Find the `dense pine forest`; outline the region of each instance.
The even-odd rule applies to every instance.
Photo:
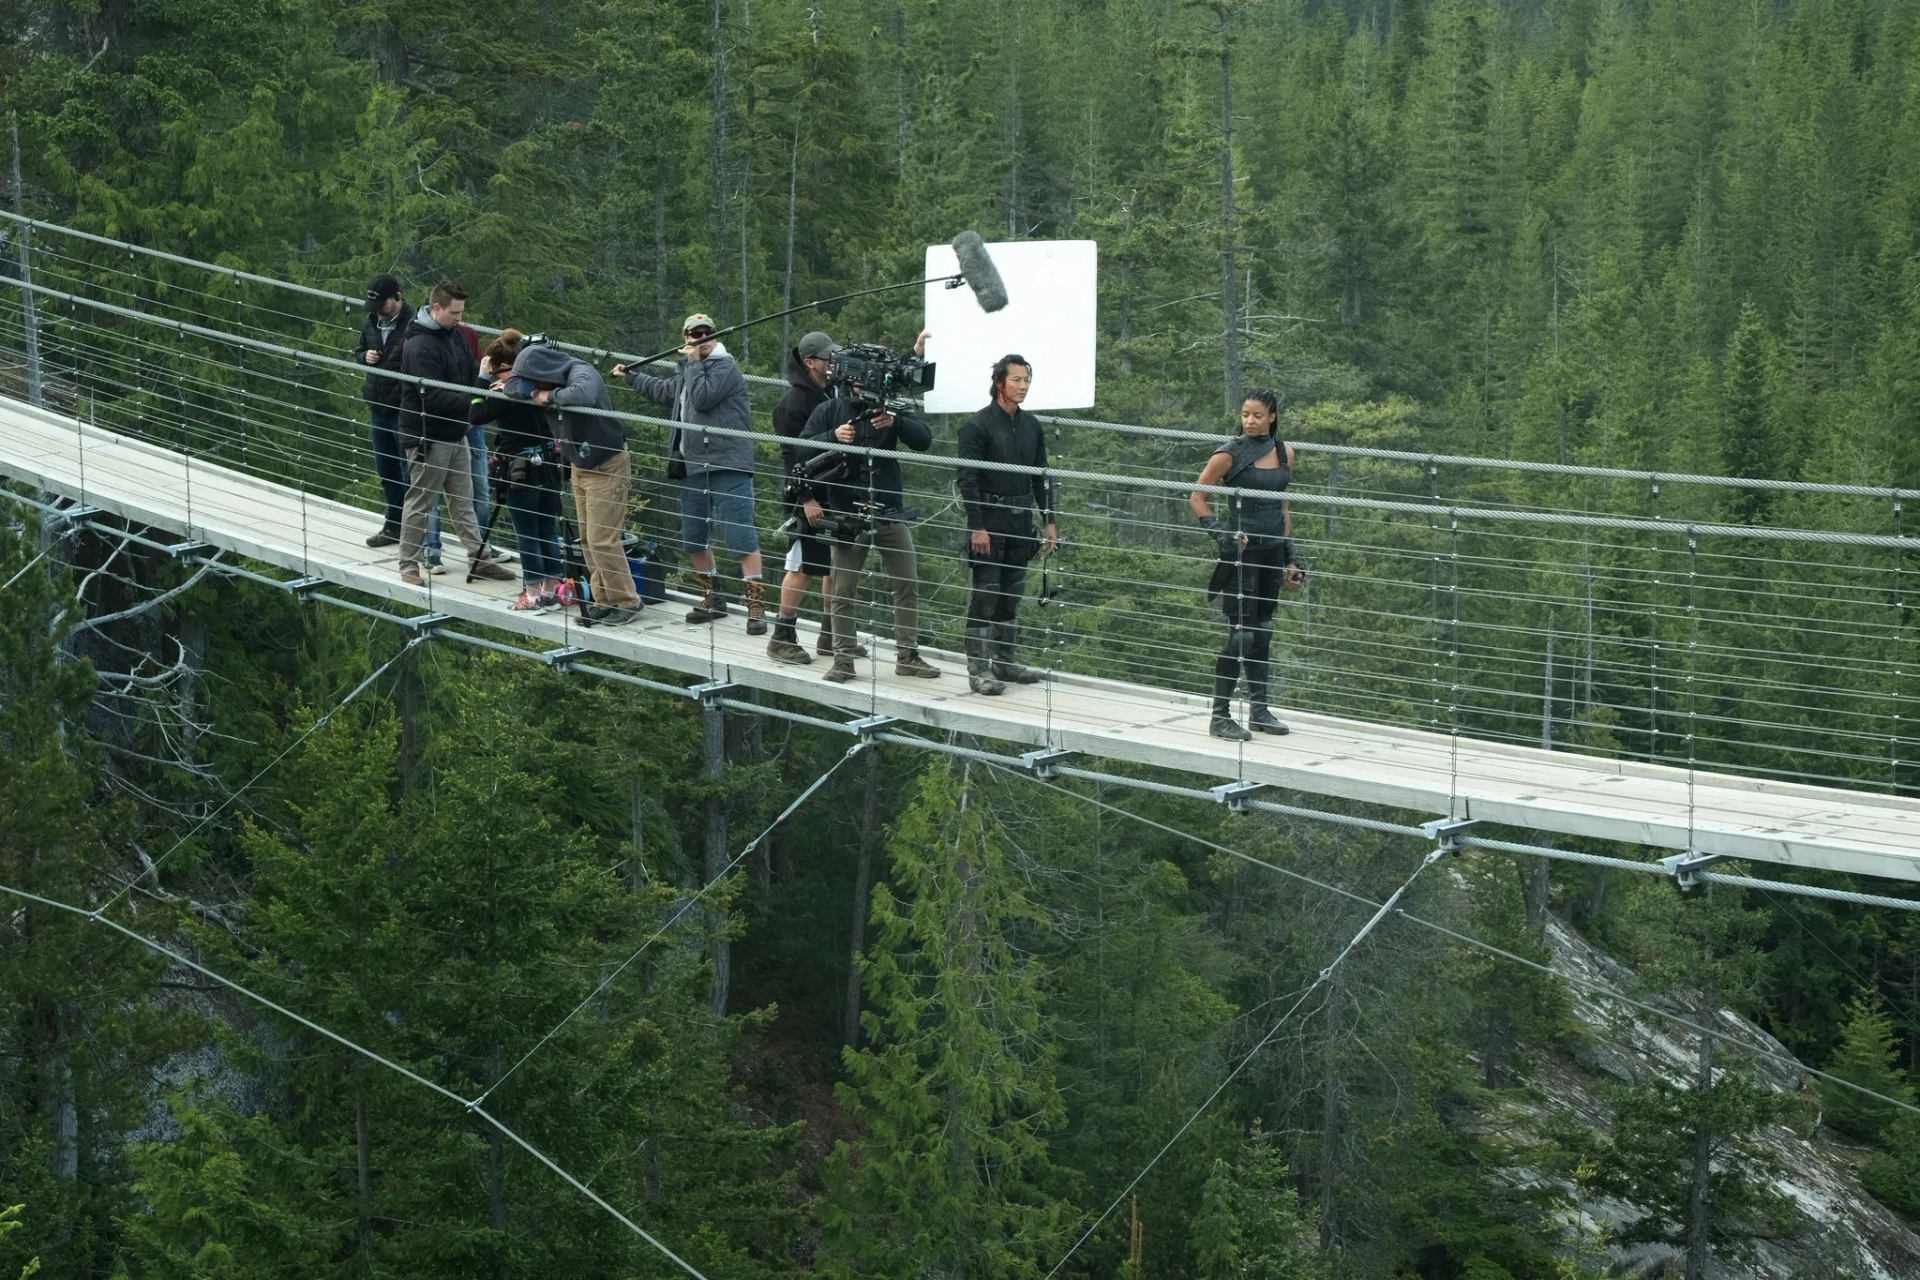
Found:
[[[1430,869],[1388,919],[1323,983],[1314,980],[1427,852],[1404,839],[886,747],[848,755],[846,736],[443,644],[40,516],[26,501],[0,508],[0,881],[0,974],[0,1277],[672,1277],[767,1280],[809,1271],[847,1280],[1221,1280],[1898,1274],[1920,1245],[1920,914],[1726,887],[1684,898],[1662,879],[1470,851]],[[919,273],[924,249],[956,234],[1099,242],[1101,420],[1225,432],[1247,388],[1274,387],[1288,438],[1386,449],[1860,486],[1920,486],[1920,0],[1126,0],[447,4],[432,0],[8,0],[0,104],[17,119],[22,211],[119,240],[354,295],[375,272],[468,285],[473,319],[633,352],[669,347],[690,310],[727,322]],[[1537,662],[1487,657],[1450,714],[1488,736],[1913,793],[1914,589],[1897,554],[1703,544],[1720,574],[1685,716],[1642,661],[1643,613],[1696,616],[1672,586],[1676,551],[1622,542],[1530,574],[1489,563],[1475,599],[1542,591],[1561,611],[1478,616]],[[1298,637],[1297,692],[1351,715],[1431,726],[1428,596],[1377,577],[1381,550],[1426,547],[1426,521],[1359,532],[1316,510],[1300,535],[1364,620]],[[1345,492],[1459,494],[1534,507],[1898,534],[1899,500],[1349,465]],[[1171,502],[1128,536],[1082,533],[1061,645],[1084,670],[1141,679],[1183,517]],[[243,288],[123,258],[36,235],[44,277],[217,316]],[[765,326],[730,344],[751,374],[777,375],[800,332],[905,343],[920,320],[910,291]],[[48,308],[53,364],[116,425],[139,422],[156,374],[94,364]],[[1204,446],[1087,432],[1058,437],[1074,465],[1190,477]],[[1818,622],[1817,661],[1851,701],[1773,690]],[[20,291],[0,293],[0,391],[19,394]],[[289,304],[278,333],[342,354],[341,320]],[[316,1024],[487,1110],[523,1140],[323,1034]],[[1554,654],[1583,589],[1585,688]],[[1780,878],[1913,897],[1907,886],[1773,868]],[[323,422],[311,445],[354,460],[366,437]],[[655,1239],[617,1222],[530,1151],[545,1154]],[[219,973],[310,1022],[271,1013],[210,977]],[[1873,608],[1821,596],[1829,569]],[[1301,466],[1302,486],[1335,491],[1325,460]],[[1704,1089],[1694,1039],[1722,1043]],[[749,843],[822,774],[806,807]],[[128,929],[204,966],[157,958]]]

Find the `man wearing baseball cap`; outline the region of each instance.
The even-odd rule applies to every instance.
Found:
[[[726,616],[729,609],[718,582],[713,551],[716,533],[724,538],[727,549],[739,557],[746,607],[746,632],[755,636],[766,634],[761,558],[754,516],[754,444],[751,434],[751,406],[746,379],[733,358],[714,337],[716,323],[703,312],[686,317],[680,359],[672,375],[662,378],[618,364],[612,370],[636,391],[670,410],[669,415],[679,426],[672,431],[669,448],[671,473],[684,469],[681,492],[682,538],[703,596],[685,618],[690,623],[707,623]]]
[[[832,656],[831,595],[831,547],[813,528],[822,514],[818,502],[809,496],[805,501],[787,503],[791,532],[779,602],[767,653],[777,661],[801,666],[812,661],[795,634],[799,608],[812,578],[820,580],[822,622],[817,651],[824,656]],[[785,375],[789,387],[772,411],[773,432],[781,438],[782,474],[791,477],[803,451],[792,442],[799,439],[814,408],[828,398],[827,381],[830,355],[837,347],[829,335],[818,331],[806,333],[789,353]]]
[[[366,540],[369,547],[379,548],[396,544],[400,538],[403,506],[409,485],[409,471],[398,437],[402,381],[396,377],[386,377],[372,370],[399,371],[401,350],[415,310],[405,302],[398,278],[385,272],[370,280],[365,293],[366,317],[354,355],[355,362],[369,367],[360,392],[369,412],[369,435],[385,504],[382,528]],[[440,559],[437,520],[427,537],[426,556],[431,562]]]

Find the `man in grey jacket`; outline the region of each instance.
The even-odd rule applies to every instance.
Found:
[[[672,376],[661,378],[617,364],[612,371],[638,392],[670,410],[672,420],[683,425],[673,430],[669,455],[683,462],[685,474],[681,489],[682,537],[703,596],[685,618],[689,623],[703,623],[725,616],[729,609],[718,585],[713,550],[715,525],[724,535],[727,550],[740,558],[749,636],[766,634],[762,564],[754,516],[754,443],[751,437],[751,406],[747,383],[736,362],[714,338],[715,324],[708,315],[697,313],[685,319],[681,357]],[[705,428],[725,428],[724,434]]]
[[[621,541],[630,479],[630,461],[624,432],[618,420],[593,410],[611,410],[611,400],[603,380],[593,366],[545,342],[524,347],[514,361],[512,391],[526,391],[545,411],[546,420],[571,467],[583,558],[587,565],[593,605],[588,612],[590,620],[612,626],[633,620],[642,606]]]

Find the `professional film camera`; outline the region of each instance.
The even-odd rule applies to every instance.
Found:
[[[912,353],[897,353],[877,344],[860,343],[843,346],[829,354],[827,376],[829,384],[855,392],[857,403],[877,405],[896,412],[911,407],[911,399],[932,390],[935,384],[935,365]]]

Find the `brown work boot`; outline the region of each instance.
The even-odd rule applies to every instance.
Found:
[[[797,641],[794,621],[789,618],[776,618],[767,650],[769,656],[778,662],[791,665],[810,665],[813,659]]]
[[[746,633],[751,636],[766,635],[768,628],[764,616],[764,585],[762,580],[757,578],[745,581],[743,592],[746,610]]]
[[[418,565],[413,563],[401,565],[399,572],[402,583],[413,586],[424,586],[424,578]]]
[[[713,573],[696,573],[694,577],[703,597],[684,617],[688,623],[705,623],[726,616],[728,609],[726,602],[720,596],[717,575]]]
[[[835,683],[847,683],[858,677],[853,657],[836,656],[831,668],[825,673],[823,680]]]
[[[898,676],[929,679],[937,678],[943,673],[937,668],[932,666],[922,657],[917,649],[909,649],[900,652],[897,656],[895,672]]]
[[[469,562],[468,580],[481,579],[496,581],[513,582],[518,580],[517,575],[496,561],[475,559]]]

